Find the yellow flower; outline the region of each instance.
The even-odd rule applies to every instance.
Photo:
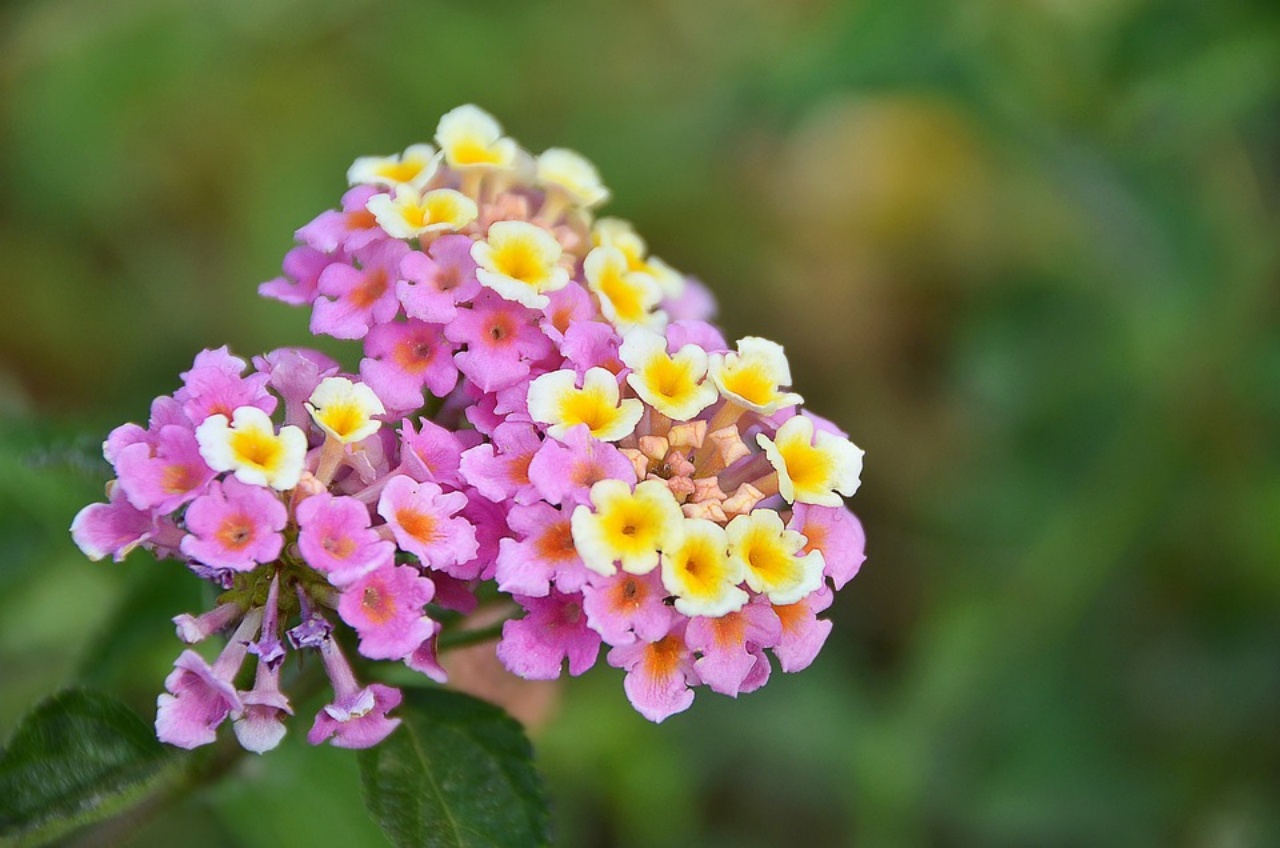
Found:
[[[449,189],[437,189],[421,195],[416,189],[404,187],[395,189],[394,196],[379,194],[369,199],[366,207],[375,217],[378,224],[391,236],[404,239],[413,238],[430,232],[459,230],[476,219],[478,210],[474,201],[457,191]]]
[[[371,156],[357,158],[347,171],[347,178],[350,185],[364,184],[395,188],[403,186],[419,191],[425,187],[434,175],[438,167],[438,157],[434,148],[428,144],[415,144],[406,149],[403,154],[386,157]]]
[[[444,158],[450,167],[456,170],[479,169],[505,170],[515,167],[519,149],[514,141],[503,136],[500,124],[487,112],[473,105],[468,104],[456,108],[445,114],[440,120],[435,137]]]
[[[584,261],[583,272],[588,288],[598,296],[602,313],[622,335],[634,327],[646,325],[661,329],[665,324],[665,314],[652,312],[662,298],[662,291],[649,273],[629,270],[625,256],[619,249],[605,246],[592,249]]]
[[[616,441],[632,433],[643,412],[643,404],[634,398],[621,399],[616,377],[604,368],[594,367],[585,372],[582,389],[576,387],[577,376],[575,371],[568,369],[543,374],[531,381],[527,397],[529,414],[535,421],[547,425],[547,433],[554,438],[562,440],[572,427],[584,423],[594,438],[604,441]]]
[[[676,597],[675,609],[686,616],[719,617],[743,608],[749,597],[738,585],[743,579],[740,565],[727,555],[728,541],[725,529],[707,519],[691,518],[684,520],[683,543],[673,549],[664,551],[661,576],[664,587]]]
[[[737,341],[737,352],[711,355],[709,364],[710,377],[722,395],[745,407],[763,415],[771,415],[779,409],[799,404],[803,400],[798,394],[781,391],[781,387],[790,385],[792,379],[787,359],[781,345],[762,338],[749,336]]]
[[[689,421],[716,401],[718,396],[715,386],[705,379],[708,361],[706,352],[696,345],[685,345],[675,355],[668,354],[666,341],[663,336],[645,329],[635,329],[625,336],[619,350],[620,359],[631,371],[626,381],[645,402],[664,415],[676,421]]]
[[[842,502],[840,495],[852,496],[859,486],[863,460],[863,451],[844,438],[825,431],[815,431],[812,420],[802,415],[796,415],[782,424],[772,440],[762,433],[757,435],[757,442],[764,450],[778,477],[778,491],[788,501],[838,507]]]
[[[374,392],[365,384],[357,384],[345,378],[329,377],[321,381],[305,405],[314,420],[328,436],[343,444],[352,444],[362,441],[375,433],[382,424],[372,416],[384,414],[386,410]]]
[[[736,516],[727,528],[730,558],[739,564],[747,584],[753,591],[767,595],[771,603],[785,605],[797,602],[822,586],[824,563],[822,552],[815,550],[801,554],[807,543],[805,536],[795,531],[785,529],[780,516],[772,509],[756,509],[752,513]]]
[[[235,409],[230,423],[225,415],[213,414],[197,427],[196,436],[200,454],[213,471],[231,471],[237,479],[247,484],[265,486],[286,492],[297,484],[303,469],[307,446],[306,435],[297,426],[284,426],[277,435],[268,415],[257,407],[245,406]]]
[[[684,278],[677,272],[656,256],[648,256],[646,243],[635,231],[629,222],[613,217],[605,217],[596,221],[592,229],[592,243],[598,247],[614,247],[620,250],[626,258],[628,270],[647,274],[655,281],[664,297],[677,298],[684,290]]]
[[[557,264],[562,254],[562,247],[551,234],[536,225],[520,221],[501,221],[490,225],[485,241],[476,241],[471,250],[471,256],[478,266],[476,273],[480,282],[504,298],[534,309],[543,309],[551,302],[545,294],[564,287],[569,281],[569,273]]]
[[[552,148],[545,151],[536,159],[536,180],[551,193],[559,193],[571,204],[589,209],[603,204],[610,196],[609,190],[602,184],[597,170],[589,160],[574,151],[561,148]]]
[[[575,547],[587,567],[605,576],[615,574],[619,564],[625,572],[639,575],[648,573],[659,564],[659,552],[675,548],[682,542],[685,519],[671,492],[662,481],[652,480],[639,483],[633,491],[627,483],[617,480],[601,480],[592,485],[589,496],[593,509],[583,505],[577,506],[571,517],[571,528]]]

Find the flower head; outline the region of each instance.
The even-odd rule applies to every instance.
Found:
[[[340,202],[298,228],[279,277],[260,286],[262,295],[309,310],[311,332],[351,342],[358,375],[315,350],[285,348],[246,361],[221,348],[200,352],[174,392],[154,399],[146,422],[113,429],[102,452],[115,471],[104,501],[81,509],[70,530],[87,557],[121,559],[137,547],[176,561],[219,593],[213,610],[174,617],[178,639],[189,645],[234,632],[214,662],[184,650],[158,701],[157,734],[183,748],[209,744],[228,719],[243,748],[260,753],[280,744],[290,719],[288,652],[318,652],[333,690],[306,738],[355,749],[377,744],[397,727],[398,689],[363,682],[337,645],[351,643],[361,663],[390,660],[444,683],[443,634],[476,626],[471,613],[507,610],[495,656],[510,672],[534,680],[586,672],[608,645],[607,663],[624,671],[623,689],[638,712],[657,722],[690,707],[698,688],[736,697],[766,684],[773,662],[790,672],[811,664],[833,626],[822,614],[863,563],[865,535],[841,499],[857,490],[863,453],[830,423],[800,408],[782,345],[750,335],[728,349],[709,289],[658,259],[631,223],[594,214],[611,194],[587,158],[562,147],[531,157],[483,109],[464,105],[442,116],[432,144],[413,144],[397,155],[356,158]]]

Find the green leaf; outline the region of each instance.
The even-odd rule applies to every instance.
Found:
[[[24,836],[25,844],[40,844],[82,824],[108,816],[139,800],[160,781],[162,768],[173,759],[157,740],[153,728],[113,697],[92,690],[73,689],[46,699],[22,720],[9,744],[0,755],[0,836]]]
[[[359,754],[365,804],[394,845],[451,848],[478,848],[482,846],[530,846],[550,844],[548,805],[540,778],[533,764],[531,747],[519,724],[498,708],[467,696],[440,689],[407,690],[399,712],[403,725],[384,742]]]

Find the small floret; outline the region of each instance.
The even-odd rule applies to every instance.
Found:
[[[283,491],[291,489],[297,484],[303,469],[307,445],[306,436],[300,428],[290,425],[282,427],[278,434],[266,413],[256,407],[244,406],[235,410],[231,422],[222,414],[210,416],[195,430],[200,452],[208,466],[217,472],[230,471],[241,482],[252,485],[266,486]]]
[[[781,387],[790,385],[792,380],[789,364],[781,345],[763,338],[749,336],[738,341],[736,352],[711,355],[709,363],[710,377],[722,394],[746,408],[763,415],[770,415],[780,409],[802,403],[800,395],[784,391]]]
[[[709,520],[694,518],[683,520],[683,542],[673,549],[664,550],[662,566],[662,580],[666,590],[676,597],[675,608],[685,616],[718,617],[742,608],[748,599],[748,594],[737,586],[743,579],[740,563],[728,557],[728,541],[724,528]]]
[[[757,442],[764,450],[778,477],[778,491],[786,501],[839,507],[842,503],[840,495],[851,496],[859,488],[863,451],[847,440],[824,430],[815,431],[812,420],[803,415],[797,415],[784,422],[772,439],[762,433],[757,435]]]
[[[657,480],[644,481],[632,488],[620,480],[602,480],[592,486],[590,492],[591,509],[583,504],[575,508],[571,520],[574,543],[586,566],[605,576],[613,575],[619,566],[628,573],[643,574],[653,570],[659,563],[659,553],[679,546],[683,539],[684,516],[666,484]]]
[[[323,379],[310,396],[306,406],[316,424],[331,438],[343,444],[353,444],[362,441],[376,433],[382,423],[373,416],[385,414],[386,410],[378,397],[367,385],[339,377],[328,377]]]
[[[453,189],[438,189],[421,194],[414,188],[402,187],[395,190],[394,195],[378,194],[369,199],[367,207],[383,230],[395,238],[410,239],[430,233],[458,231],[476,219],[479,210],[472,199]]]
[[[534,309],[543,309],[549,305],[548,293],[564,287],[569,281],[569,273],[557,264],[563,251],[559,242],[544,229],[524,221],[500,221],[490,226],[485,240],[475,242],[470,253],[478,266],[476,273],[480,283],[507,299]]]
[[[633,432],[644,410],[641,402],[633,398],[620,399],[616,377],[603,368],[590,368],[584,376],[582,389],[577,387],[577,374],[571,370],[554,371],[536,378],[529,384],[528,399],[529,414],[534,420],[547,425],[547,433],[554,438],[563,439],[574,426],[585,425],[591,436],[602,441],[616,441]]]
[[[666,341],[662,336],[647,330],[637,329],[626,335],[619,350],[620,358],[631,371],[626,381],[645,402],[664,415],[676,421],[689,421],[716,401],[718,396],[715,385],[705,379],[707,367],[707,353],[694,344],[685,345],[673,355],[668,353]]]
[[[415,144],[406,149],[402,154],[383,157],[371,156],[357,158],[347,171],[347,181],[352,186],[363,184],[395,188],[403,186],[418,190],[425,187],[437,170],[439,158],[434,148],[428,144]]]

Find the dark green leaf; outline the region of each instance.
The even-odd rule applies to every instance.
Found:
[[[359,759],[366,807],[396,846],[440,846],[444,848],[478,848],[482,846],[533,846],[550,844],[548,807],[540,778],[533,765],[531,747],[520,726],[498,708],[464,695],[442,690],[408,690],[398,713],[404,724],[386,742],[361,752]]]
[[[91,690],[77,689],[64,692],[45,700],[23,719],[5,750],[0,755],[0,836],[25,835],[37,843],[82,824],[111,814],[141,798],[158,781],[162,767],[171,759],[165,748],[158,742],[153,729],[115,698]]]

